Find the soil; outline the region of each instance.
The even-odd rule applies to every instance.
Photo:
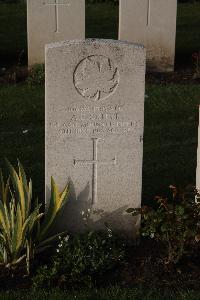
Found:
[[[149,84],[161,84],[165,85],[170,84],[200,84],[200,73],[199,76],[196,75],[193,70],[189,69],[185,69],[187,70],[181,70],[173,72],[165,73],[150,73],[146,75],[146,82]]]
[[[127,266],[123,268],[120,272],[121,284],[129,287],[138,286],[138,284],[144,285],[147,287],[164,288],[168,288],[176,290],[181,289],[188,289],[199,290],[200,268],[200,261],[199,256],[200,252],[200,248],[198,244],[195,245],[192,252],[190,250],[190,254],[184,256],[184,257],[178,264],[174,265],[167,265],[165,262],[165,249],[164,245],[159,244],[151,240],[142,240],[139,246],[133,248],[131,247],[128,252],[129,253],[128,262]]]
[[[18,83],[23,82],[27,79],[28,75],[28,70],[27,66],[20,66],[16,65],[18,66],[13,66],[7,69],[5,68],[0,69],[0,84],[14,84]]]
[[[21,289],[27,289],[31,287],[31,277],[26,275],[26,271],[24,267],[16,270],[8,270],[8,269],[1,266],[0,271],[0,291]]]

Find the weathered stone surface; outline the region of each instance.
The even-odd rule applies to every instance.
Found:
[[[144,44],[147,50],[147,71],[164,72],[173,71],[174,67],[175,48],[176,26],[177,0],[120,0],[120,12],[119,39]]]
[[[61,229],[67,229],[71,231],[78,231],[84,228],[84,222],[81,212],[89,210],[87,223],[93,228],[102,229],[106,221],[115,231],[124,232],[132,236],[139,224],[139,219],[126,214],[125,210],[130,207],[139,207],[141,203],[144,111],[145,51],[143,47],[135,44],[110,40],[75,40],[46,46],[46,176],[47,198],[49,193],[50,177],[53,176],[62,190],[68,179],[71,184],[71,190],[70,199],[62,215],[62,219],[59,223]]]
[[[27,0],[27,18],[28,40],[28,57],[29,65],[32,65],[36,63],[44,63],[45,57],[45,44],[61,41],[69,39],[80,39],[85,38],[85,0]]]

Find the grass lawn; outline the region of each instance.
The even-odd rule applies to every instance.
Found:
[[[105,3],[98,4],[98,3],[94,5],[91,4],[86,6],[86,37],[89,38],[98,38],[117,39],[118,37],[118,7],[119,6],[111,4]]]
[[[194,85],[173,85],[163,86],[156,85],[152,86],[147,86],[146,93],[148,98],[145,99],[145,119],[144,142],[143,186],[143,199],[145,202],[158,193],[162,192],[171,184],[184,186],[188,184],[195,184],[197,140],[198,116],[198,105],[200,102],[200,86]]]
[[[195,178],[197,139],[198,115],[198,106],[200,95],[200,86],[196,85],[171,85],[165,86],[155,85],[146,87],[145,112],[144,160],[143,173],[143,201],[148,201],[158,193],[165,191],[166,187],[172,184],[176,184],[185,185],[190,183],[195,184]],[[18,157],[24,165],[28,173],[33,179],[34,188],[40,199],[43,199],[44,171],[44,89],[41,87],[31,88],[23,84],[21,85],[1,87],[0,94],[1,117],[0,122],[0,128],[1,132],[0,139],[1,146],[0,155],[0,164],[3,165],[3,157],[7,157],[12,163],[16,163]]]
[[[27,51],[26,22],[26,6],[17,4],[4,4],[0,1],[0,41],[1,39],[0,48],[0,67],[10,63],[26,62]],[[176,59],[177,67],[190,64],[191,62],[191,54],[195,51],[200,50],[200,3],[195,3],[193,4],[179,4],[178,7],[177,30],[176,55]],[[118,6],[115,5],[102,3],[103,4],[87,5],[86,8],[86,36],[93,38],[112,38],[117,39],[118,31]]]
[[[27,52],[27,38],[26,15],[26,7],[21,4],[4,4],[0,1],[0,41],[1,39],[0,48],[0,67],[6,65],[8,61],[10,64],[15,63],[21,62],[19,57],[23,56],[23,60],[26,60]]]
[[[163,290],[159,290],[161,291],[155,289],[149,290],[142,288],[129,289],[127,288],[123,289],[115,287],[108,289],[96,290],[68,292],[54,290],[50,291],[38,291],[32,292],[28,291],[26,292],[22,291],[16,292],[0,293],[0,300],[27,300],[31,299],[36,300],[88,300],[147,300],[198,300],[200,299],[200,294],[197,292],[190,292],[192,291],[184,292],[174,292],[169,289]]]
[[[176,47],[176,57],[175,59],[176,63],[176,67],[188,65],[191,63],[191,55],[193,52],[200,51],[200,2],[196,3],[186,4],[183,3],[178,5],[177,20],[177,24]]]
[[[29,176],[33,177],[34,183],[34,189],[39,196],[39,199],[43,200],[44,186],[43,188],[44,180],[44,92],[43,88],[31,88],[23,85],[14,86],[0,87],[0,104],[1,108],[0,125],[0,145],[1,143],[0,154],[1,165],[5,166],[4,161],[4,157],[6,157],[14,164],[16,164],[18,158],[23,164]]]

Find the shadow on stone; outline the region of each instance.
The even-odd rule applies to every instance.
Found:
[[[82,232],[87,229],[93,229],[98,231],[105,230],[107,226],[111,231],[113,227],[117,233],[124,236],[124,235],[129,238],[133,238],[134,236],[135,229],[139,227],[140,223],[140,219],[137,217],[133,217],[126,213],[126,209],[130,207],[126,206],[123,206],[117,209],[112,212],[107,212],[102,209],[99,209],[92,206],[92,201],[89,197],[90,193],[90,187],[88,182],[84,189],[77,195],[76,194],[74,184],[70,177],[69,179],[70,191],[69,198],[62,211],[59,215],[52,229],[52,233],[62,232],[73,233],[77,233]],[[133,225],[130,228],[130,223]]]

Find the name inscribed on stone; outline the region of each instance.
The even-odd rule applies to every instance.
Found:
[[[81,134],[87,134],[91,135],[96,134],[127,134],[134,131],[141,126],[140,121],[135,121],[125,118],[124,105],[120,106],[116,105],[116,106],[107,105],[109,106],[97,106],[67,107],[65,108],[66,116],[66,122],[57,121],[50,124],[52,128],[56,129],[60,135],[72,136]]]

